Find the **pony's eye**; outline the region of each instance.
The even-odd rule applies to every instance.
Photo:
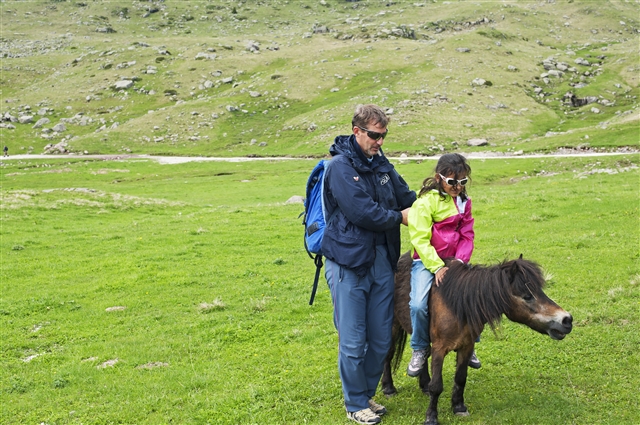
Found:
[[[532,294],[528,293],[526,294],[524,294],[522,298],[526,301],[529,302],[533,300],[534,298]]]

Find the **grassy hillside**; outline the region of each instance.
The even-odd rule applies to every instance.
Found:
[[[270,155],[317,156],[325,154],[334,136],[349,131],[351,113],[357,103],[376,103],[388,109],[393,119],[385,148],[388,153],[429,154],[452,151],[552,152],[560,147],[613,149],[638,146],[638,84],[639,6],[637,2],[552,0],[533,2],[488,2],[361,0],[137,1],[54,0],[46,1],[2,1],[0,39],[1,143],[12,153],[42,153],[49,144],[77,153],[135,153],[218,156]],[[598,100],[576,108],[562,98],[569,90],[580,99]],[[488,146],[467,147],[468,139],[486,139]],[[128,88],[115,88],[117,82],[130,81]],[[43,117],[50,122],[33,127]]]

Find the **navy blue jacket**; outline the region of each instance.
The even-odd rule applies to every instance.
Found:
[[[351,269],[359,276],[363,276],[374,263],[376,253],[375,244],[387,244],[390,264],[395,272],[400,253],[400,225],[402,221],[402,215],[400,211],[411,206],[416,199],[416,193],[410,190],[407,184],[384,155],[374,156],[370,164],[357,143],[354,135],[337,137],[329,150],[333,158],[328,163],[325,173],[323,202],[327,217],[331,217],[335,209],[339,208],[338,214],[326,226],[322,244],[322,251],[325,257],[344,267]]]

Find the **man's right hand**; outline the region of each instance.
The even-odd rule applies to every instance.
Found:
[[[410,208],[407,208],[401,211],[402,215],[402,224],[406,226],[407,224],[408,226],[408,215]]]

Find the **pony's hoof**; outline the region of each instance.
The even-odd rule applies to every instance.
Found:
[[[453,406],[453,413],[457,416],[469,416],[469,412],[464,404],[460,404],[456,406]]]
[[[468,411],[467,407],[464,405],[456,407],[453,408],[453,413],[458,416],[469,416],[470,414]]]
[[[392,387],[388,388],[382,388],[382,391],[385,396],[389,398],[390,397],[394,396],[397,394],[397,390],[395,387]]]

